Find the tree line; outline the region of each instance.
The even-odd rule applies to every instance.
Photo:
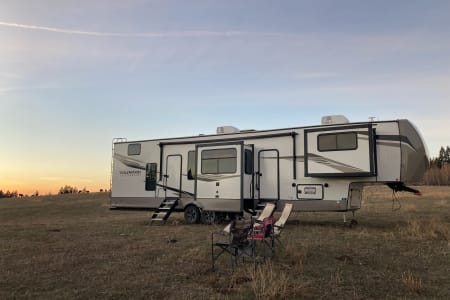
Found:
[[[430,167],[427,171],[424,177],[424,185],[450,185],[450,147],[448,146],[445,147],[441,146],[438,156],[430,159]]]
[[[19,195],[17,191],[12,191],[10,192],[9,190],[5,192],[2,191],[4,190],[0,190],[0,198],[11,198],[18,197]],[[24,196],[21,194],[20,194],[20,195]]]
[[[441,168],[449,163],[450,163],[450,147],[448,146],[447,145],[445,149],[442,145],[441,147],[438,156],[430,159],[430,168],[436,167]]]
[[[80,189],[75,186],[65,185],[59,189],[58,194],[75,194],[86,193],[90,193],[90,191],[86,189],[86,187]],[[23,197],[27,197],[32,196],[30,197],[40,196],[39,191],[35,191],[33,194],[29,195],[20,193],[17,191],[6,191],[0,190],[0,198],[12,198]],[[110,190],[106,189],[100,189],[99,192],[107,192]],[[47,195],[52,195],[51,193]]]

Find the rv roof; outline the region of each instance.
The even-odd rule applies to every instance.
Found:
[[[338,126],[336,125],[347,126],[365,124],[377,124],[382,123],[397,122],[401,120],[399,119],[395,120],[375,121],[355,122],[344,124],[315,125],[311,126],[306,126],[294,127],[271,129],[261,130],[241,131],[236,133],[214,134],[202,134],[194,136],[184,136],[169,138],[163,138],[136,140],[132,140],[124,142],[114,142],[114,144],[133,143],[139,142],[154,141],[169,141],[185,139],[193,139],[201,137],[201,138],[208,137],[213,137],[215,136],[220,137],[234,135],[240,135],[252,133],[263,133],[279,131],[283,131],[303,129],[312,128],[329,127]]]

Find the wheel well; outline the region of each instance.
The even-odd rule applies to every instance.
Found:
[[[185,210],[189,207],[193,206],[200,210],[202,209],[198,206],[192,203],[191,203],[189,204],[185,206],[184,206],[183,210]]]
[[[203,210],[203,208],[200,204],[200,203],[193,202],[189,202],[185,204],[183,208],[183,212],[187,207],[192,206],[194,206],[198,208],[199,210]]]

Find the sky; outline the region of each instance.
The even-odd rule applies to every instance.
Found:
[[[409,119],[418,127],[424,138],[431,156],[437,156],[440,147],[450,144],[450,1],[422,1],[296,0],[292,1],[236,0],[223,1],[215,0],[126,0],[61,1],[57,0],[0,0],[0,190],[17,190],[21,193],[55,193],[66,184],[94,191],[109,188],[112,138],[125,136],[128,140],[161,138],[214,133],[217,126],[230,125],[243,129],[266,129],[318,125],[323,115],[343,114],[353,121],[365,121],[374,116],[378,120]]]

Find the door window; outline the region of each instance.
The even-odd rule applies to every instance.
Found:
[[[252,174],[253,172],[253,153],[251,150],[247,149],[246,148],[244,153],[245,157],[245,174]]]
[[[145,187],[146,191],[155,191],[156,189],[156,180],[157,168],[157,164],[155,163],[148,163],[146,166],[146,180]]]
[[[195,172],[195,151],[189,151],[188,153],[187,172],[187,176],[188,180],[194,180],[195,178],[196,173]]]

